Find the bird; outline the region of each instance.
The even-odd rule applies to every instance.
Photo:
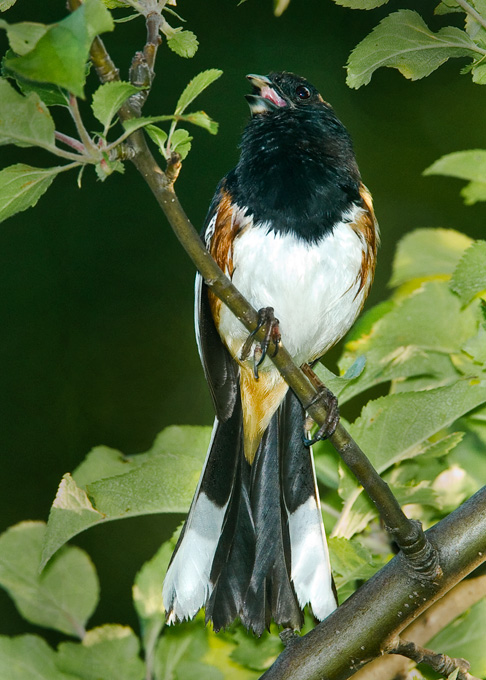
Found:
[[[238,620],[258,637],[274,623],[295,630],[302,628],[306,604],[318,621],[326,618],[337,605],[321,511],[305,410],[273,364],[266,350],[282,342],[298,366],[310,367],[347,333],[361,310],[373,281],[379,236],[371,195],[361,179],[350,136],[330,105],[304,77],[282,70],[265,76],[247,75],[253,91],[246,95],[251,116],[243,132],[238,163],[218,184],[201,235],[209,252],[237,288],[259,312],[260,325],[265,326],[265,340],[259,344],[197,273],[195,289],[195,324],[198,349],[216,413],[206,460],[190,509],[165,576],[163,599],[168,624],[191,619],[202,607],[216,632]]]

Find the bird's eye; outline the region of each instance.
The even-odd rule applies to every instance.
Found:
[[[307,99],[310,97],[311,93],[308,87],[302,85],[296,88],[296,93],[299,98],[303,100]]]

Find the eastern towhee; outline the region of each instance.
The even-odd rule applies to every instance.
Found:
[[[168,623],[192,618],[202,606],[216,631],[238,618],[259,636],[272,620],[298,630],[303,622],[302,608],[309,603],[316,618],[322,620],[336,608],[336,604],[311,450],[303,438],[305,411],[268,357],[263,360],[260,345],[248,339],[248,331],[196,275],[196,332],[199,351],[217,414],[204,470],[165,579],[163,595]],[[303,78],[285,71],[263,76],[249,75],[254,92],[247,97],[252,116],[243,133],[239,163],[219,184],[208,214],[202,236],[214,259],[256,310],[273,308],[280,322],[269,325],[274,341],[279,335],[298,365],[312,364],[345,335],[361,310],[373,279],[378,241],[378,229],[369,192],[362,183],[349,134],[314,86]]]

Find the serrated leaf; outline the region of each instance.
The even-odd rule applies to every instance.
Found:
[[[414,80],[426,77],[451,57],[473,56],[480,50],[464,31],[454,27],[444,27],[436,33],[430,31],[418,13],[410,10],[399,10],[385,18],[351,53],[347,67],[348,71],[347,82],[350,87],[357,88],[370,82],[373,73],[380,67],[395,67],[407,78]]]
[[[466,204],[471,205],[478,201],[482,201],[486,200],[486,150],[478,149],[451,153],[442,157],[435,162],[424,171],[424,175],[441,175],[450,176],[470,181],[470,184],[465,187],[461,192]]]
[[[223,72],[218,69],[208,69],[196,75],[185,88],[178,100],[175,111],[175,115],[181,115],[192,102],[210,85],[221,76]]]
[[[5,11],[14,5],[17,0],[0,0],[0,11],[4,12]]]
[[[332,569],[338,591],[351,581],[358,580],[367,580],[376,572],[380,565],[375,560],[369,551],[355,539],[351,540],[335,537],[329,539],[329,549]]]
[[[64,476],[49,516],[45,546],[42,557],[43,565],[66,542],[78,533],[100,522],[141,515],[165,512],[173,513],[184,512],[188,510],[199,476],[209,442],[211,429],[207,427],[175,426],[168,428],[158,435],[152,448],[146,453],[127,458],[119,454],[120,459],[107,461],[105,447],[98,447],[89,456],[89,467],[82,467],[88,463],[80,465],[80,483],[86,484],[87,492],[80,488],[68,474]],[[123,460],[122,469],[118,465]],[[78,478],[76,470],[73,475]]]
[[[471,665],[470,672],[475,676],[483,677],[486,673],[486,647],[484,643],[484,631],[486,627],[486,601],[483,599],[472,607],[468,612],[461,616],[435,636],[426,645],[430,648],[445,653],[452,657],[467,658]]]
[[[171,139],[171,146],[172,150],[180,155],[182,161],[186,158],[191,148],[191,142],[193,138],[186,129],[178,128],[173,132]]]
[[[480,364],[486,364],[486,329],[482,326],[480,326],[478,333],[467,341],[463,348],[465,352],[469,354],[473,359],[476,362]]]
[[[436,277],[441,278],[452,274],[463,252],[473,242],[469,237],[455,230],[437,228],[435,229],[417,229],[405,235],[398,243],[393,263],[393,270],[390,285],[396,287],[415,279],[425,280]]]
[[[202,111],[198,111],[190,114],[186,114],[179,117],[179,119],[184,121],[189,122],[205,129],[211,134],[217,134],[219,126],[218,123],[211,119],[206,113]]]
[[[450,13],[461,12],[465,11],[457,4],[456,0],[442,0],[439,4],[434,10],[434,14],[438,15],[442,15]]]
[[[478,294],[486,290],[486,241],[478,240],[469,247],[465,252],[454,272],[450,284],[451,288],[458,294],[463,304],[467,304]]]
[[[39,570],[43,542],[47,528],[43,522],[23,522],[9,529],[0,536],[0,584],[11,596],[20,612],[28,621],[44,627],[53,628],[67,634],[82,637],[86,622],[93,612],[98,602],[99,587],[95,569],[88,555],[77,547],[65,547],[41,574]]]
[[[420,453],[420,445],[441,430],[473,409],[486,402],[486,381],[481,382],[461,380],[450,386],[437,388],[422,392],[392,394],[368,403],[362,411],[360,416],[350,427],[350,434],[359,444],[377,471],[381,474],[392,466],[400,461],[412,458]],[[361,495],[363,490],[347,472],[344,485],[347,499],[339,521],[334,529],[334,535],[349,538],[358,530],[353,514],[354,505]]]
[[[36,168],[22,164],[17,164],[0,171],[0,222],[18,213],[36,205],[39,199],[47,190],[58,173],[62,171],[63,167],[45,168]]]
[[[173,33],[167,37],[167,44],[169,48],[180,56],[186,58],[192,58],[196,53],[199,44],[196,36],[192,31],[186,30],[181,30]]]
[[[67,675],[58,669],[56,665],[56,652],[41,638],[34,635],[24,635],[15,637],[0,636],[0,678],[6,680],[76,680],[73,676]]]
[[[0,79],[0,144],[13,144],[24,147],[33,146],[50,147],[54,146],[55,138],[54,133],[55,129],[54,122],[47,108],[37,95],[32,93],[25,97],[19,93],[4,79]]]
[[[0,19],[0,28],[6,31],[10,46],[15,53],[22,56],[34,48],[40,38],[44,35],[48,28],[45,24],[30,22],[21,22],[13,24],[9,24],[5,21]]]
[[[114,24],[110,14],[100,0],[85,0],[80,7],[62,20],[49,26],[46,32],[38,41],[34,48],[22,56],[5,58],[5,68],[17,75],[34,81],[51,83],[64,88],[82,98],[86,72],[85,66],[87,62],[92,41],[96,35],[113,30]]]
[[[63,671],[69,673],[82,680],[135,680],[142,680],[145,676],[145,665],[139,656],[140,642],[130,627],[112,624],[98,627],[87,632],[81,643],[63,642],[58,647],[57,665]]]
[[[132,133],[137,130],[143,128],[156,122],[163,122],[170,121],[174,120],[175,116],[171,115],[161,115],[161,116],[133,118],[122,121],[123,126],[127,133]]]
[[[92,106],[93,114],[104,126],[106,132],[112,120],[122,105],[128,98],[142,89],[134,86],[127,82],[118,81],[114,82],[109,82],[102,85],[93,93]]]

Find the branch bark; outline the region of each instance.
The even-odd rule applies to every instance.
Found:
[[[456,584],[486,560],[486,486],[455,511],[427,532],[427,537],[438,552],[444,576],[437,582],[425,582],[407,568],[403,556],[399,554],[339,607],[332,615],[303,637],[294,639],[278,658],[270,669],[262,676],[262,680],[321,680],[326,677],[335,680],[344,680],[354,674],[365,664],[386,652],[388,645],[419,615],[445,594]]]
[[[409,626],[403,632],[404,637],[421,645],[425,645],[440,631],[446,627],[461,614],[486,596],[486,574],[477,577],[464,580],[457,585],[422,614]],[[353,680],[389,680],[399,677],[406,677],[412,665],[408,659],[398,656],[386,654],[375,659],[353,675]]]

